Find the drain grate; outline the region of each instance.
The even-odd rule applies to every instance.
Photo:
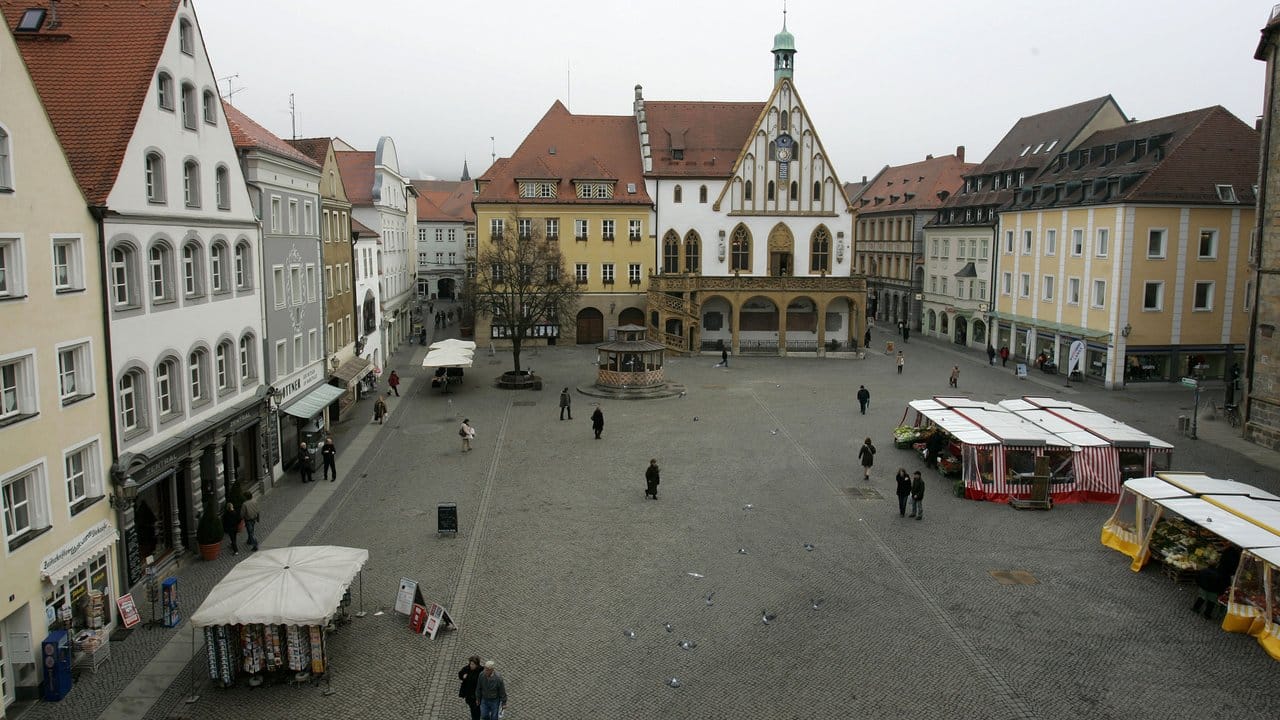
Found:
[[[1038,584],[1038,580],[1029,572],[1022,570],[1003,571],[1001,570],[990,570],[989,573],[1000,585],[1033,585]]]
[[[513,406],[525,407],[529,407],[536,406],[536,401],[513,401]]]
[[[863,487],[848,487],[843,490],[845,494],[857,499],[870,500],[876,500],[883,499],[883,495],[877,490],[873,488]]]

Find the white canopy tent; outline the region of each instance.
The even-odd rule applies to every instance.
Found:
[[[457,349],[474,351],[478,345],[474,341],[470,341],[453,338],[450,338],[432,343],[429,347],[429,351],[445,349]]]
[[[442,367],[471,368],[473,363],[473,353],[465,350],[444,348],[430,351],[424,359],[422,364],[423,368]]]
[[[368,550],[335,546],[298,546],[257,552],[235,566],[211,592],[190,619],[194,627],[258,624],[275,625],[325,625],[333,618],[346,592],[369,557]]]

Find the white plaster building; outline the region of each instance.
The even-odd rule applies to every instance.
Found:
[[[462,288],[465,278],[468,232],[474,237],[476,222],[473,208],[474,186],[464,165],[463,177],[458,181],[440,181],[416,180],[411,183],[417,192],[417,294],[419,298],[455,299]]]

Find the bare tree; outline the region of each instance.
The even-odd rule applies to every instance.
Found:
[[[476,276],[469,281],[464,298],[464,309],[478,316],[489,316],[492,327],[499,327],[512,344],[513,372],[521,372],[520,355],[524,339],[534,336],[535,327],[549,325],[562,328],[571,323],[581,294],[574,279],[565,272],[564,259],[557,241],[548,241],[537,227],[540,223],[527,217],[523,224],[513,215],[504,225],[503,237],[483,244],[477,255]]]

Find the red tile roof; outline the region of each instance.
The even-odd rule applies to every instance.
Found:
[[[649,175],[660,177],[727,177],[732,174],[735,161],[758,124],[765,107],[763,102],[705,102],[645,101],[644,105],[652,158],[652,170]],[[674,159],[672,149],[683,149],[683,160]]]
[[[357,236],[363,238],[371,237],[376,238],[380,237],[379,233],[360,222],[351,216],[350,221],[352,231],[356,232]]]
[[[474,197],[474,184],[470,181],[442,181],[414,180],[410,183],[419,193],[417,201],[418,212],[417,217],[418,221],[455,222],[475,222],[475,216],[471,203]]]
[[[638,132],[633,116],[573,115],[557,100],[505,163],[496,163],[481,179],[489,181],[474,202],[518,202],[522,204],[581,203],[586,204],[652,204],[645,187]],[[576,198],[575,180],[615,180],[614,197],[607,199],[580,199]],[[557,182],[557,198],[519,198],[518,180],[553,180]],[[635,192],[628,192],[628,185],[635,186]]]
[[[946,196],[952,194],[963,185],[963,176],[976,167],[976,163],[965,163],[956,155],[947,155],[905,165],[886,167],[861,193],[855,208],[859,215],[921,211],[932,210],[942,206]],[[941,199],[938,193],[946,193]]]
[[[91,205],[105,205],[151,84],[160,56],[174,22],[178,0],[121,1],[62,3],[58,4],[58,28],[49,28],[48,20],[39,32],[13,34],[85,197]],[[0,9],[9,28],[14,27],[25,10],[38,4],[31,0],[0,0]]]
[[[290,159],[315,169],[320,169],[323,159],[318,162],[296,149],[290,144],[264,128],[229,103],[223,101],[223,108],[235,147],[239,149],[257,149]]]
[[[285,140],[290,146],[302,153],[322,167],[326,159],[328,149],[331,143],[331,138],[325,137],[318,138],[302,138],[289,140]]]
[[[345,193],[349,201],[354,205],[373,205],[372,194],[373,190],[375,153],[371,151],[341,151],[335,153]]]

